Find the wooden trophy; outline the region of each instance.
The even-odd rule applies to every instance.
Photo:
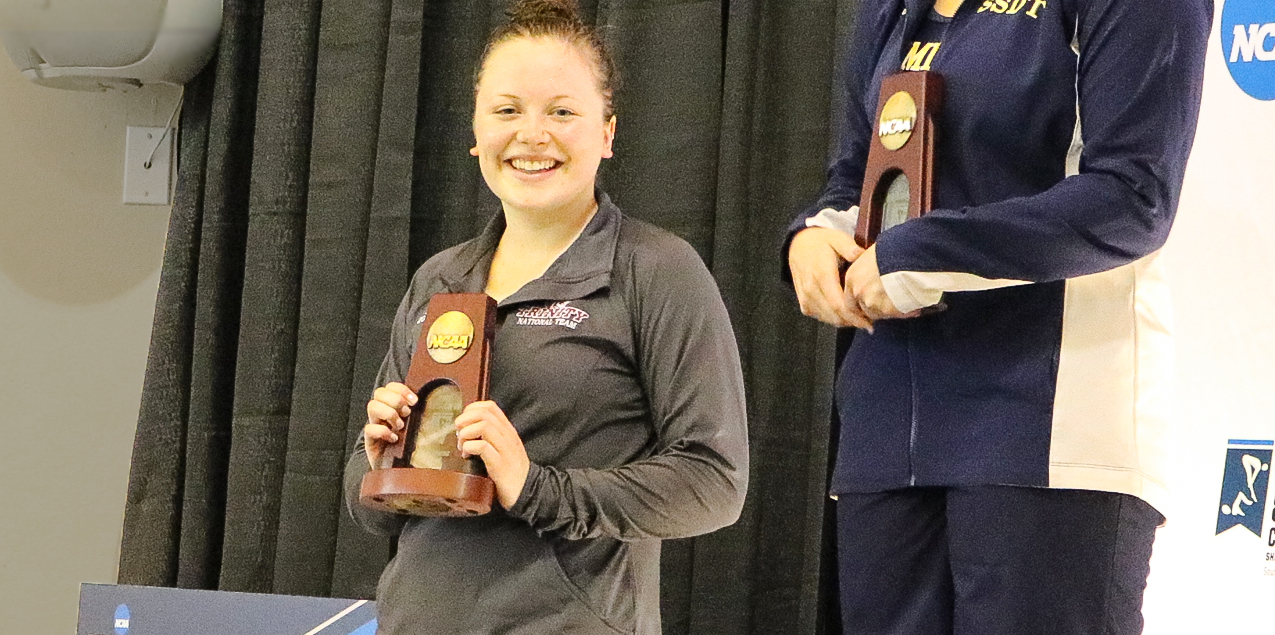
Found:
[[[454,419],[468,404],[488,398],[491,345],[495,330],[496,302],[484,293],[439,294],[433,295],[404,384],[420,397],[396,443],[385,448],[379,465],[365,475],[361,485],[360,504],[373,509],[422,516],[473,516],[490,512],[496,488],[478,458],[463,458],[458,450]]]
[[[861,194],[860,209],[855,235],[856,242],[865,249],[875,242],[880,232],[909,219],[919,217],[931,210],[935,169],[936,120],[942,105],[943,93],[942,76],[930,71],[898,73],[883,79],[877,113],[877,133],[871,142]]]

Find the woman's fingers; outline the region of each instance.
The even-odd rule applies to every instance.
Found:
[[[397,433],[393,431],[383,423],[369,423],[364,426],[363,432],[364,450],[370,465],[374,470],[384,466],[380,465],[385,448],[397,442],[399,438]]]
[[[860,304],[855,296],[847,291],[842,295],[851,315],[847,325],[867,331],[872,334],[874,319],[868,311]]]
[[[798,300],[803,314],[837,327],[860,326],[863,320],[845,300],[840,274],[842,265],[855,259],[863,252],[849,235],[839,231],[817,227],[801,231],[794,237],[788,253],[789,266]]]
[[[455,420],[458,447],[465,456],[479,456],[495,458],[513,446],[521,448],[521,440],[513,426],[493,401],[471,403]],[[483,451],[489,448],[489,455],[483,455]]]
[[[365,444],[370,441],[374,441],[381,444],[392,444],[398,441],[398,434],[382,424],[374,424],[370,423],[365,425],[364,431]]]
[[[794,277],[794,284],[803,314],[823,322],[842,327],[846,318],[841,307],[837,306],[841,289],[833,268],[833,276],[825,275],[828,268],[812,269],[800,279]]]
[[[493,401],[471,403],[455,420],[458,447],[464,457],[476,456],[481,458],[496,486],[500,502],[507,509],[513,506],[521,493],[530,468],[529,460],[519,434],[500,408]]]
[[[416,404],[418,399],[417,395],[404,385],[400,383],[392,383],[376,389],[370,403],[375,402],[385,405],[398,412],[400,416],[405,417],[410,415],[411,407]]]
[[[410,413],[410,408],[407,414],[403,414],[402,410],[376,400],[369,402],[367,406],[368,420],[368,424],[376,424],[388,427],[394,430],[400,430],[404,427],[406,418]]]
[[[375,390],[373,396],[366,406],[368,421],[364,428],[364,441],[365,451],[371,464],[375,468],[386,445],[396,443],[399,438],[398,434],[404,430],[412,408],[418,401],[417,395],[403,383],[392,382]]]
[[[460,447],[462,455],[466,457],[477,456],[484,460],[485,463],[490,460],[499,460],[498,453],[491,444],[484,439],[480,438],[461,442]]]
[[[380,423],[399,431],[404,427],[406,418],[410,416],[412,408],[418,401],[417,395],[406,386],[400,383],[394,382],[376,389],[372,398],[367,405],[368,423]]]

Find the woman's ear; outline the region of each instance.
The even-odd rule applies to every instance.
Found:
[[[613,149],[613,144],[616,132],[617,120],[616,116],[614,114],[607,122],[604,128],[605,141],[602,154],[602,158],[611,158],[614,156]]]
[[[477,146],[475,145],[476,146],[470,148],[469,151],[469,155],[477,157],[479,153]]]

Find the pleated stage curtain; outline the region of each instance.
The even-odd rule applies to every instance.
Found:
[[[214,63],[189,85],[182,120],[178,194],[171,218],[129,484],[119,575],[120,583],[370,599],[394,545],[354,527],[342,505],[340,472],[361,426],[376,369],[386,350],[391,317],[414,269],[436,252],[475,235],[497,207],[470,155],[473,69],[486,35],[502,17],[506,2],[490,0],[225,0],[224,34]],[[664,543],[662,606],[666,634],[837,633],[826,487],[831,447],[830,402],[835,333],[802,317],[780,279],[779,240],[788,221],[822,186],[831,113],[837,112],[836,58],[849,32],[854,0],[687,1],[661,0],[583,0],[583,9],[614,44],[624,82],[617,99],[616,158],[603,162],[602,185],[625,212],[667,228],[694,244],[721,286],[740,344],[748,390],[752,463],[750,492],[739,523],[707,536]]]

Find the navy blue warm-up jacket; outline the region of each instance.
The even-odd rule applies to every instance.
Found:
[[[934,211],[882,233],[875,249],[886,292],[903,312],[943,302],[948,310],[916,319],[878,321],[873,334],[858,333],[837,378],[836,399],[843,429],[832,492],[877,491],[913,485],[1003,484],[1101,490],[1133,494],[1164,510],[1165,439],[1173,375],[1167,290],[1156,258],[1172,224],[1198,114],[1206,45],[1214,12],[1211,0],[966,0],[950,23],[931,68],[945,78]],[[882,76],[898,72],[920,19],[931,10],[932,0],[863,0],[846,66],[847,112],[824,193],[789,229],[799,232],[813,216],[857,206]],[[1078,169],[1068,175],[1067,158],[1075,140],[1083,142]]]

